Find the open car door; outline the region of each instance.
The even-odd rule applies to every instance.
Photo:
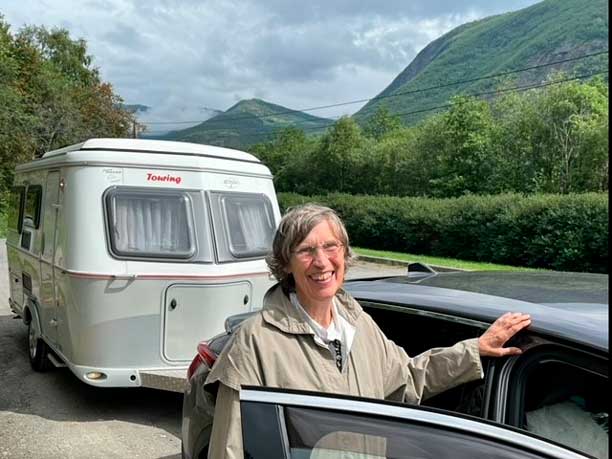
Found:
[[[240,392],[240,398],[245,459],[311,459],[344,458],[375,459],[407,458],[422,459],[473,459],[477,458],[498,459],[583,459],[589,457],[554,443],[545,441],[511,427],[507,427],[477,418],[454,414],[433,409],[343,396],[265,388],[245,387]]]

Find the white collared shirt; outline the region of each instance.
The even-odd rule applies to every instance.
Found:
[[[336,347],[335,343],[340,342],[341,369],[344,369],[351,349],[355,334],[355,329],[342,315],[339,311],[336,298],[333,299],[332,310],[332,320],[327,330],[312,318],[300,303],[296,293],[292,292],[290,295],[291,302],[305,319],[312,329],[314,342],[322,347],[329,349],[333,357],[337,359],[336,352]]]

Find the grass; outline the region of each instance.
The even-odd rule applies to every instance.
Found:
[[[450,267],[467,270],[480,271],[543,271],[538,269],[512,266],[481,262],[468,261],[449,258],[434,257],[430,256],[407,254],[395,252],[375,250],[357,247],[353,247],[356,254],[361,255],[386,258],[406,262],[419,262],[434,266],[439,266]]]

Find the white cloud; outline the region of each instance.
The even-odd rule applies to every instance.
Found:
[[[25,24],[67,28],[73,38],[84,38],[104,81],[110,82],[127,103],[145,104],[153,108],[145,117],[154,121],[204,119],[210,114],[203,107],[227,109],[238,100],[255,97],[292,108],[299,109],[371,97],[382,91],[410,62],[419,51],[431,41],[460,24],[489,15],[528,6],[537,0],[446,0],[330,1],[314,0],[300,4],[287,0],[248,1],[198,0],[92,0],[82,1],[60,0],[4,0],[1,12],[14,31]],[[362,103],[311,113],[320,116],[335,116],[357,111]]]

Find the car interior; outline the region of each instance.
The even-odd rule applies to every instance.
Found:
[[[524,353],[513,371],[509,385],[508,406],[505,422],[537,435],[599,458],[608,458],[608,370],[606,361],[567,347],[548,345],[541,345]],[[379,325],[388,338],[404,348],[409,355],[413,356],[435,347],[450,346],[461,340],[480,336],[487,327],[448,316],[427,314],[414,310],[362,301],[362,305]],[[483,417],[484,380],[464,384],[424,401],[422,405]],[[486,374],[490,360],[482,359]],[[408,320],[398,320],[398,314],[404,314]],[[405,333],[408,324],[410,333]]]
[[[404,348],[408,355],[415,356],[434,347],[441,347],[452,346],[459,341],[480,336],[487,327],[486,323],[481,325],[474,322],[460,321],[449,316],[437,315],[429,315],[399,311],[395,308],[391,309],[387,306],[365,301],[359,301],[363,308],[376,322],[381,328],[387,337],[398,345]],[[482,406],[484,390],[484,380],[478,380],[453,388],[424,401],[422,405],[483,417]],[[403,314],[408,320],[398,320],[398,314]],[[488,359],[483,359],[483,364],[485,371],[488,364]],[[406,333],[407,323],[410,333]]]
[[[509,395],[508,423],[529,431],[534,434],[600,458],[608,458],[608,419],[609,405],[607,364],[603,360],[599,362],[597,358],[559,347],[550,346],[527,355],[513,372],[510,384],[512,388]]]

